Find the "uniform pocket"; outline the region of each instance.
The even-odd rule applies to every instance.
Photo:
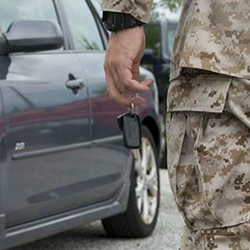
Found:
[[[231,83],[232,77],[216,74],[208,74],[202,73],[205,71],[190,71],[190,74],[186,71],[180,76],[173,81],[172,80],[168,90],[167,105],[167,110],[171,112],[189,112],[187,111],[199,112],[222,113],[225,107],[228,90]]]
[[[176,177],[177,166],[178,166],[182,148],[183,143],[186,129],[186,117],[184,113],[174,113],[176,112],[169,114],[168,118],[168,122],[167,141],[167,160],[169,177],[170,181],[170,185],[176,202],[177,202],[176,191]]]
[[[202,185],[204,197],[204,201],[213,215],[215,220],[220,223],[222,227],[229,226],[233,226],[244,222],[249,221],[250,207],[250,152],[249,148],[250,142],[249,140],[250,136],[249,129],[239,120],[233,115],[226,112],[219,114],[207,113],[207,117],[198,136],[195,147],[195,151],[197,162],[197,167]]]

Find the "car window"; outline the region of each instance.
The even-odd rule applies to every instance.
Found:
[[[0,0],[0,22],[1,30],[2,32],[6,32],[10,25],[13,21],[22,19],[37,20],[52,20],[58,22],[58,21],[54,5],[52,0]]]
[[[93,15],[92,14],[86,2],[82,0],[62,0],[64,7],[68,23],[70,28],[75,49],[84,51],[95,50],[104,50],[103,45],[101,37]]]
[[[99,0],[93,0],[91,1],[93,5],[98,13],[101,18],[102,16],[101,5],[101,1]]]

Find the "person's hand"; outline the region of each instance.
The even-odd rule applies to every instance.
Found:
[[[145,47],[145,36],[143,27],[135,27],[137,28],[128,29],[115,32],[112,33],[110,38],[105,60],[105,69],[107,85],[107,89],[109,96],[113,98],[117,102],[123,106],[127,107],[131,107],[131,94],[136,93],[144,93],[150,90],[149,86],[153,83],[153,79],[149,79],[139,82],[139,67],[141,59],[144,53]],[[144,98],[140,97],[133,97],[133,101],[136,106],[143,106],[146,102]]]

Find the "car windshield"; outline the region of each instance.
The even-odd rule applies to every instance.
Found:
[[[57,17],[53,2],[52,0],[0,0],[0,23],[1,31],[5,33],[13,21],[22,19],[37,20],[37,19],[44,20],[50,20],[57,21]]]

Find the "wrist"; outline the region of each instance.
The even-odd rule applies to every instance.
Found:
[[[136,27],[127,29],[119,30],[111,32],[110,40],[116,40],[116,42],[120,41],[122,40],[127,42],[125,43],[133,43],[133,40],[137,39],[139,37],[145,36],[145,32],[143,26],[138,26]]]
[[[144,34],[144,27],[142,26],[136,26],[136,27],[124,29],[121,30],[111,31],[111,34],[125,33],[130,32],[130,33],[134,32],[138,33],[139,32],[143,32]]]
[[[103,12],[103,16],[102,20],[104,25],[109,31],[114,32],[122,30],[131,29],[137,27],[141,27],[146,24],[142,22],[131,15],[126,13],[107,12]]]

